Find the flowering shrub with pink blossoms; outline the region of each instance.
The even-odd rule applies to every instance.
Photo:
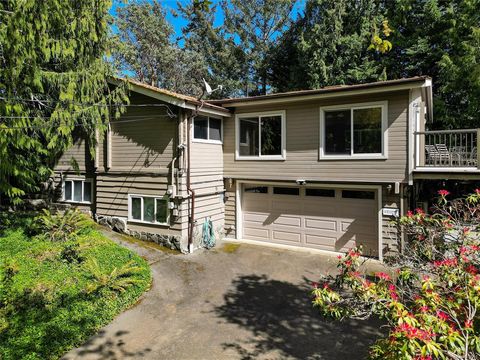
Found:
[[[372,346],[369,355],[371,359],[480,359],[480,189],[463,198],[450,200],[448,190],[439,190],[437,203],[428,214],[421,209],[410,211],[397,221],[406,235],[407,240],[403,247],[402,253],[386,259],[388,271],[369,274],[360,272],[361,264],[367,260],[362,257],[362,247],[355,248],[339,258],[338,275],[334,277],[326,277],[318,284],[314,284],[313,303],[323,315],[337,319],[350,318],[366,319],[371,316],[378,316],[385,320],[387,333]]]

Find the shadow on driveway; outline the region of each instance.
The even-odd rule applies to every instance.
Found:
[[[251,332],[253,336],[222,344],[225,350],[235,351],[241,359],[254,359],[265,356],[270,359],[273,353],[275,358],[316,359],[361,359],[367,356],[368,348],[381,333],[379,329],[382,323],[377,320],[361,321],[351,320],[340,322],[333,322],[322,318],[312,306],[309,296],[310,283],[306,278],[303,284],[297,285],[288,282],[269,279],[266,275],[245,275],[237,278],[233,281],[232,288],[224,294],[224,304],[215,308],[214,313],[226,322],[235,324]]]

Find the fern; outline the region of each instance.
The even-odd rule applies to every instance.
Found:
[[[132,260],[125,264],[119,268],[115,268],[109,273],[104,273],[95,259],[91,259],[87,262],[86,267],[90,275],[92,282],[88,284],[85,290],[87,294],[98,292],[105,289],[120,293],[126,291],[130,286],[138,284],[142,282],[141,280],[132,277],[143,270]]]
[[[73,239],[86,227],[90,224],[90,220],[86,216],[76,209],[70,209],[63,213],[53,213],[47,209],[43,209],[41,214],[35,218],[35,226],[38,233],[43,235],[52,242],[64,242]]]

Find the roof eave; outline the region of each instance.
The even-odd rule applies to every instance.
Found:
[[[171,95],[159,92],[129,81],[128,80],[110,77],[108,80],[111,84],[119,86],[123,82],[127,82],[131,88],[131,90],[135,92],[167,103],[181,108],[183,109],[187,109],[196,111],[197,110],[207,114],[215,115],[220,116],[230,116],[231,112],[227,109],[220,106],[210,104],[205,102],[197,101],[192,101],[181,99]]]
[[[280,103],[287,103],[292,102],[325,99],[337,97],[351,96],[363,94],[371,94],[389,91],[409,90],[413,88],[422,87],[431,88],[431,79],[427,77],[421,77],[417,78],[407,79],[395,83],[374,85],[370,84],[365,84],[365,86],[351,87],[342,87],[331,89],[318,90],[317,92],[308,94],[288,94],[275,96],[275,94],[262,97],[238,99],[227,99],[224,101],[216,101],[215,103],[220,104],[225,107],[241,107],[257,105],[264,105]]]

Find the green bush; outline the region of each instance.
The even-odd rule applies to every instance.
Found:
[[[0,356],[1,360],[20,359],[57,359],[72,347],[80,345],[100,328],[110,322],[116,315],[136,302],[138,298],[149,286],[151,279],[150,271],[146,262],[137,255],[113,242],[95,229],[91,221],[82,220],[80,229],[68,230],[69,236],[59,235],[59,226],[52,226],[53,231],[57,232],[53,241],[50,233],[42,233],[36,236],[29,235],[23,224],[33,224],[33,218],[19,222],[11,221],[10,229],[4,228],[0,236]],[[44,232],[53,221],[49,220],[44,225]]]
[[[34,218],[34,230],[40,235],[44,236],[51,241],[58,241],[63,242],[74,239],[82,232],[89,230],[91,227],[92,222],[87,216],[76,209],[69,209],[63,213],[59,212],[52,212],[46,209],[43,209],[41,214]]]

